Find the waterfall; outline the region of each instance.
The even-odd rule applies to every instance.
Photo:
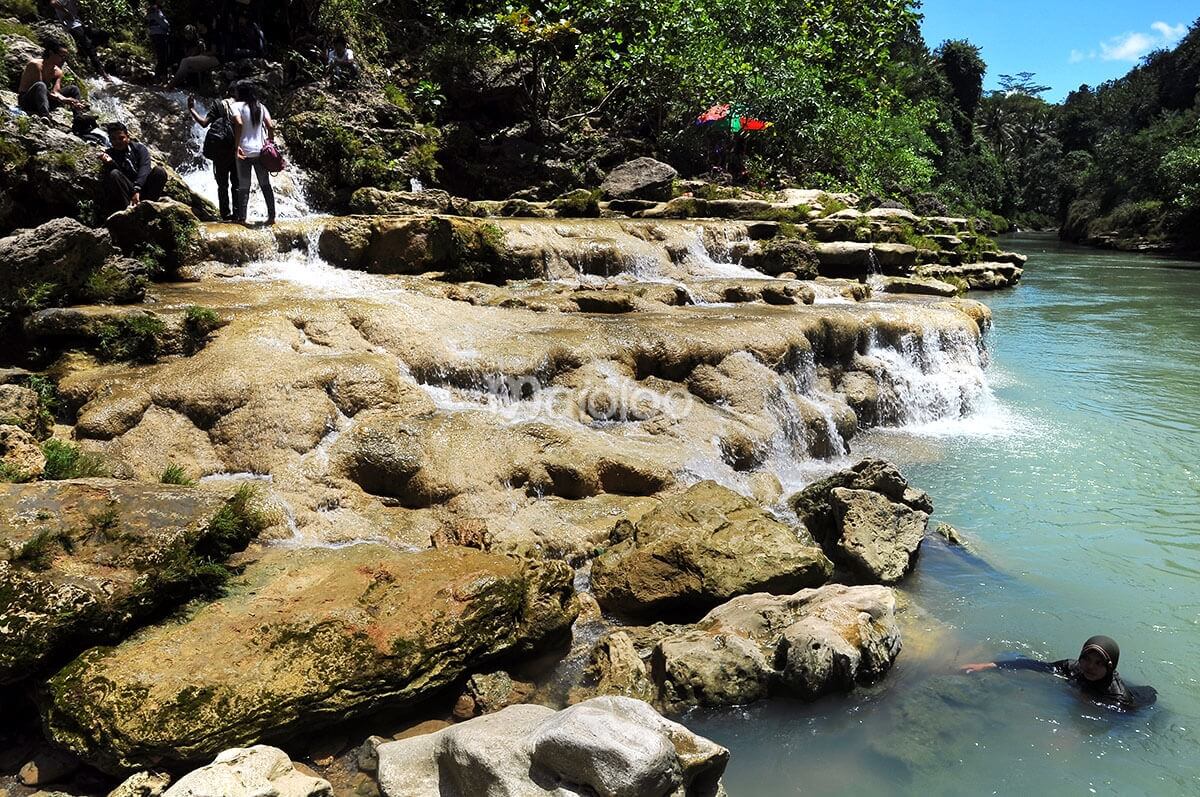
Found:
[[[920,335],[908,333],[891,343],[883,342],[877,332],[872,333],[865,358],[880,390],[879,419],[881,426],[898,426],[928,434],[942,434],[966,431],[969,424],[974,431],[994,429],[1003,411],[988,382],[984,371],[986,353],[980,342],[964,330],[926,330]]]
[[[102,123],[109,120],[123,120],[142,140],[158,145],[167,157],[169,165],[176,170],[193,191],[217,205],[217,186],[211,163],[202,154],[206,129],[190,121],[187,106],[187,94],[181,91],[170,92],[138,86],[117,80],[110,82],[94,79],[89,81],[89,104],[99,113]],[[302,219],[312,215],[304,187],[309,178],[305,171],[289,161],[288,169],[272,177],[278,219]],[[266,217],[265,201],[256,186],[251,195],[249,213],[250,219]],[[135,105],[154,106],[158,116],[151,118],[132,107],[123,94],[133,99]],[[196,98],[196,110],[202,116],[207,114],[209,100]],[[163,125],[161,130],[151,131],[146,126],[152,123]],[[280,133],[281,142],[287,138],[284,128]],[[185,131],[176,139],[177,131]]]

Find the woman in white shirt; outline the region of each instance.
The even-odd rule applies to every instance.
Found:
[[[237,148],[238,187],[235,205],[235,222],[246,223],[251,183],[251,171],[255,174],[266,203],[268,212],[267,225],[275,224],[275,200],[268,171],[259,158],[267,141],[274,141],[275,125],[266,106],[260,103],[254,86],[246,80],[236,85],[235,97],[238,101],[233,114],[234,131]]]

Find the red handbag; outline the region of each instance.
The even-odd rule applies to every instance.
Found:
[[[285,158],[279,151],[274,141],[267,141],[264,145],[260,153],[259,159],[263,166],[271,173],[278,173],[284,171],[287,165]]]

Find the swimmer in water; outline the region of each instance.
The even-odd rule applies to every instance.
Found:
[[[1117,672],[1120,650],[1116,642],[1107,636],[1094,636],[1085,642],[1077,659],[1048,662],[1022,657],[1010,660],[968,664],[961,668],[963,672],[970,673],[993,669],[1010,670],[1030,670],[1053,674],[1068,680],[1095,701],[1123,711],[1130,711],[1155,702],[1158,693],[1150,686],[1128,686]]]

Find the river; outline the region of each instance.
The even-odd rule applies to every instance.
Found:
[[[895,671],[881,684],[811,706],[778,700],[729,712],[696,712],[684,718],[689,727],[732,748],[725,785],[734,797],[860,793],[917,794],[1194,794],[1200,791],[1200,454],[1200,263],[1067,247],[1048,236],[1010,237],[1005,246],[1031,255],[1022,284],[1014,290],[984,297],[995,313],[989,379],[997,401],[966,421],[877,433],[855,440],[856,453],[875,453],[896,461],[915,484],[928,490],[938,504],[934,519],[952,523],[972,541],[975,557],[930,538],[904,591],[930,615],[925,633],[910,632]],[[1103,632],[1123,644],[1119,670],[1128,682],[1153,684],[1159,691],[1159,704],[1132,715],[1118,715],[1084,702],[1060,680],[1032,673],[958,674],[957,665],[1011,651],[1049,659],[1073,657],[1086,637]]]

